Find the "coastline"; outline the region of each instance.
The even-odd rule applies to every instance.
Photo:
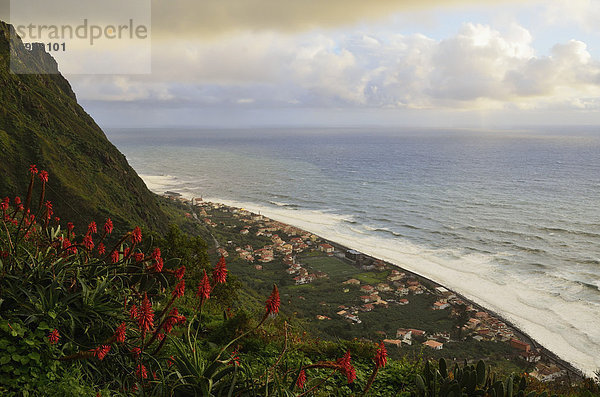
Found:
[[[571,382],[580,380],[586,376],[584,372],[546,347],[516,325],[510,320],[496,311],[490,309],[478,303],[474,300],[460,293],[438,281],[412,270],[407,269],[401,265],[377,257],[377,256],[362,253],[366,257],[375,260],[379,260],[387,266],[394,268],[437,287],[443,287],[450,291],[462,300],[468,305],[471,305],[479,311],[484,312],[496,319],[506,324],[518,339],[531,345],[545,359],[542,361],[552,364],[565,371],[567,379]],[[306,229],[304,227],[264,215],[259,212],[259,214],[266,218],[317,235],[322,241],[326,242],[335,247],[337,251],[344,252],[353,249],[352,247],[321,236]],[[240,210],[244,208],[210,198],[212,199],[201,202],[204,204],[217,204],[227,208]],[[186,199],[182,197],[178,200],[192,204]]]

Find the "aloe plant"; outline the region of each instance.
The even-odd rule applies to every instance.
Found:
[[[480,396],[501,397],[546,397],[546,392],[539,395],[535,392],[526,393],[527,381],[524,376],[510,375],[503,380],[497,379],[496,374],[492,372],[490,367],[486,367],[485,363],[481,360],[475,365],[469,365],[465,362],[461,367],[456,363],[450,373],[445,359],[441,358],[436,369],[428,360],[425,364],[422,374],[417,374],[415,380],[417,391],[412,395],[420,397],[459,397],[463,396],[472,397]]]

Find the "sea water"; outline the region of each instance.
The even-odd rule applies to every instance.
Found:
[[[551,129],[499,131],[396,129],[283,129],[209,130],[177,129],[111,130],[107,133],[153,192],[162,193],[167,190],[246,208],[294,225],[424,275],[503,315],[539,342],[590,375],[600,367],[600,129],[555,128]]]

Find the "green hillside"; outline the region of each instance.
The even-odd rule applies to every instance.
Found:
[[[47,170],[51,176],[46,197],[55,205],[56,212],[80,225],[85,224],[92,219],[102,219],[110,216],[118,227],[128,227],[134,223],[161,230],[167,223],[167,218],[160,208],[155,195],[151,193],[117,148],[109,142],[102,130],[77,102],[76,97],[67,80],[61,74],[25,74],[17,75],[10,72],[10,30],[12,26],[0,21],[0,187],[4,194],[16,195],[27,190],[28,176],[26,172],[30,164],[36,164],[38,168]],[[20,65],[26,65],[34,70],[57,69],[56,63],[52,57],[42,50],[27,51],[21,41],[17,39],[13,48],[13,54]]]

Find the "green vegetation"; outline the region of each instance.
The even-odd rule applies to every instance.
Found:
[[[166,227],[168,220],[155,196],[148,189],[115,146],[110,143],[101,129],[79,104],[67,80],[61,74],[11,74],[10,69],[10,26],[0,20],[0,125],[0,151],[2,158],[0,165],[0,183],[3,193],[14,197],[28,188],[24,172],[30,164],[35,164],[41,169],[47,170],[53,177],[46,193],[47,199],[54,203],[55,210],[82,228],[92,219],[112,218],[118,230],[126,230],[136,225],[149,227],[160,230]],[[45,52],[25,50],[19,39],[13,42],[14,60],[40,68],[56,62]]]

